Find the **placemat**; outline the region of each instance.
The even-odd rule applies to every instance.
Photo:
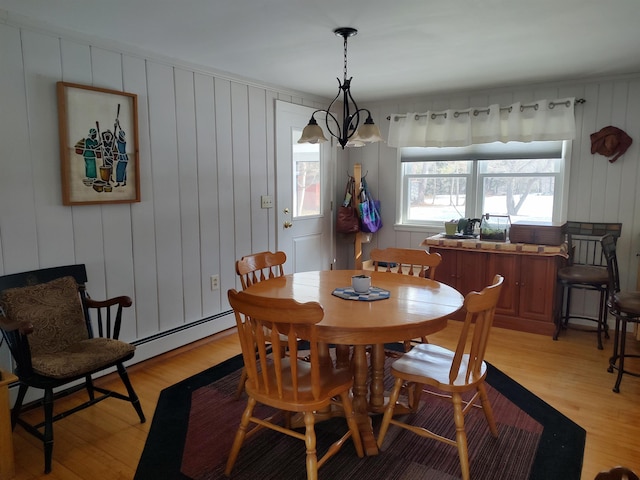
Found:
[[[346,287],[340,287],[335,289],[332,293],[335,296],[348,300],[371,301],[386,299],[390,298],[390,292],[375,286],[371,286],[368,293],[356,293],[351,285]]]

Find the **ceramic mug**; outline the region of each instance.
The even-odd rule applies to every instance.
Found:
[[[458,222],[446,222],[444,223],[445,229],[445,234],[448,235],[455,235],[457,231],[458,226]]]
[[[352,276],[352,287],[356,293],[367,293],[371,285],[371,277],[367,275],[361,275],[356,275]]]

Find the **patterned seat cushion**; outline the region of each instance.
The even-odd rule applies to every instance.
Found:
[[[32,356],[32,363],[34,371],[41,375],[58,379],[70,378],[84,375],[98,370],[123,359],[134,353],[135,347],[123,341],[105,338],[94,338],[84,340],[69,346],[66,350],[59,352]]]
[[[78,291],[78,285],[73,277],[63,277],[49,282],[25,287],[4,290],[1,300],[5,315],[15,321],[30,322],[33,326],[33,332],[28,336],[34,371],[39,374],[60,379],[73,377],[94,371],[105,365],[110,364],[131,354],[135,347],[124,342],[116,340],[101,338],[90,339],[86,328],[81,300]]]

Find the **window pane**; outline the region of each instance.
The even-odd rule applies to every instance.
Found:
[[[479,171],[482,173],[513,173],[517,174],[536,173],[546,173],[559,172],[560,164],[557,159],[513,159],[509,160],[501,160],[479,161]]]
[[[461,174],[467,174],[471,172],[472,165],[472,161],[428,161],[424,162],[403,163],[404,175],[413,174],[438,175]]]
[[[555,176],[527,176],[517,177],[501,176],[497,177],[487,176],[483,178],[483,199],[482,212],[499,215],[509,214],[512,222],[517,221],[543,221],[548,222],[552,221],[554,200]]]
[[[302,131],[299,129],[292,129],[292,136],[293,182],[294,180],[293,191],[294,201],[293,218],[300,217],[316,216],[321,214],[320,208],[321,204],[320,194],[321,190],[320,159],[320,145],[316,144],[298,144],[296,139],[300,138]]]
[[[465,217],[466,191],[466,177],[413,177],[408,179],[409,206],[407,216],[409,221],[430,221],[439,220],[444,221]]]

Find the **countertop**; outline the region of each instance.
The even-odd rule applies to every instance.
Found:
[[[567,257],[568,247],[566,243],[559,245],[543,245],[519,243],[501,242],[490,241],[475,239],[462,239],[448,238],[443,234],[439,234],[428,237],[421,242],[420,246],[435,246],[440,248],[463,249],[489,251],[497,253],[524,254],[535,255],[557,255]]]

